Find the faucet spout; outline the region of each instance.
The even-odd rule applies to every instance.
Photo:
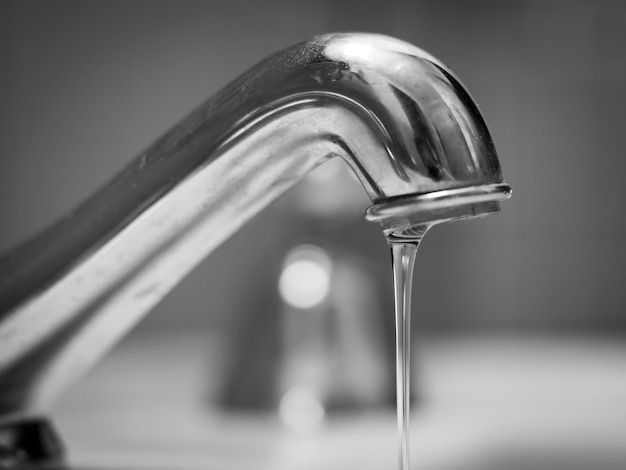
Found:
[[[367,218],[380,222],[387,236],[409,236],[414,226],[491,212],[511,193],[503,179],[491,137],[476,105],[451,71],[423,50],[390,37],[367,34],[333,34],[318,37],[279,52],[245,73],[189,115],[130,164],[116,178],[68,216],[25,245],[0,259],[0,424],[45,413],[54,398],[95,363],[132,326],[210,252],[315,167],[333,157],[341,157],[352,167],[374,204],[367,212]]]

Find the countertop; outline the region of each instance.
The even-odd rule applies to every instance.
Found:
[[[411,438],[412,470],[528,470],[532,469],[607,470],[626,469],[626,338],[573,337],[569,336],[451,335],[417,337],[414,347],[414,387],[419,398],[412,411]],[[180,333],[129,338],[110,353],[83,381],[67,393],[54,410],[53,418],[68,447],[72,467],[80,470],[241,469],[397,469],[397,434],[394,410],[380,408],[334,416],[307,432],[291,432],[283,426],[275,413],[229,413],[209,405],[223,372],[224,339],[216,335]]]

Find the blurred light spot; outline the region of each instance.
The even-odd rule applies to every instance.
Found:
[[[302,309],[307,309],[317,306],[328,296],[330,289],[331,264],[330,259],[326,251],[316,246],[310,245],[302,245],[293,249],[287,256],[283,270],[279,279],[279,292],[283,300],[290,305]]]
[[[300,432],[310,430],[318,426],[323,422],[325,415],[325,411],[318,397],[312,391],[302,387],[293,387],[284,394],[280,402],[279,409],[279,414],[282,422],[289,430]]]

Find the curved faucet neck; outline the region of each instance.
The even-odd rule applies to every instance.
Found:
[[[282,51],[247,72],[191,114],[135,160],[111,182],[78,209],[37,238],[0,261],[0,412],[0,421],[19,414],[31,414],[43,409],[60,391],[91,366],[116,341],[212,250],[312,169],[334,155],[345,159],[357,174],[375,205],[367,214],[370,219],[380,221],[387,232],[405,234],[434,221],[476,215],[497,209],[497,201],[508,195],[489,133],[474,103],[450,71],[418,48],[385,36],[358,34],[325,35]]]

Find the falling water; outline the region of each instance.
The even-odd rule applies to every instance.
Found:
[[[396,376],[397,398],[397,412],[399,443],[399,470],[410,470],[409,455],[410,393],[410,381],[411,305],[412,283],[414,264],[418,246],[427,229],[412,234],[416,236],[409,238],[389,238],[391,248],[395,298],[396,334]]]

